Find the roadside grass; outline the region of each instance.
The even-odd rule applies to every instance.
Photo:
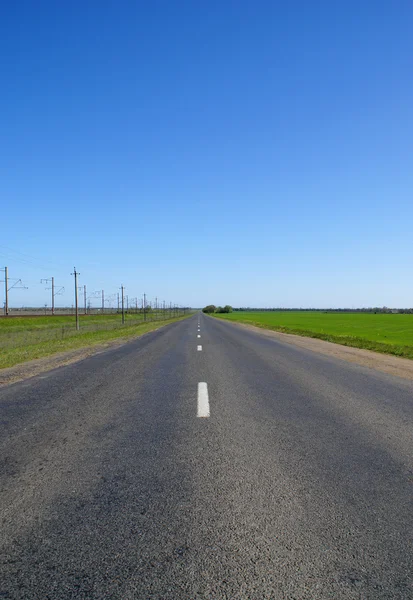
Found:
[[[120,315],[108,315],[102,316],[80,316],[80,331],[76,330],[73,316],[4,318],[0,319],[0,369],[13,366],[30,360],[50,356],[56,353],[93,346],[102,343],[120,338],[127,339],[139,336],[163,326],[190,316],[188,315],[163,319],[160,314],[158,319],[144,321],[139,315],[127,316],[125,322],[122,326]]]
[[[377,352],[395,355],[401,357],[413,359],[413,314],[338,313],[303,311],[277,311],[249,312],[237,311],[229,314],[214,314],[214,317],[247,324],[266,329],[297,335],[315,338],[343,345],[371,350]]]

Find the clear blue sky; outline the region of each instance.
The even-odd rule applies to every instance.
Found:
[[[21,277],[29,289],[10,293],[11,306],[51,303],[39,279],[53,275],[67,290],[58,302],[72,305],[73,265],[81,272],[79,283],[112,295],[123,282],[130,297],[147,295],[195,307],[210,303],[259,306],[413,306],[413,3],[409,0],[290,1],[90,1],[4,3],[0,21],[0,187],[1,209],[0,263],[9,266],[10,277]]]

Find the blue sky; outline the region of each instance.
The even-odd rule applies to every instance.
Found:
[[[67,290],[58,303],[71,306],[73,299],[73,265],[90,292],[103,288],[108,296],[124,284],[130,297],[156,297],[180,304],[202,306],[208,303],[259,306],[413,306],[413,5],[410,0],[320,1],[152,1],[24,2],[4,4],[0,21],[0,187],[1,209],[0,263],[9,266],[10,277],[21,278],[29,289],[10,292],[11,306],[51,303],[39,279],[52,276]]]

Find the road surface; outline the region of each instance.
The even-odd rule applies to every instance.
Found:
[[[198,313],[128,344],[0,390],[2,478],[1,482],[2,598],[47,600],[84,599],[351,599],[413,599],[413,382],[286,344],[252,331]]]

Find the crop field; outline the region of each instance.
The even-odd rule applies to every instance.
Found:
[[[98,315],[80,315],[80,330],[76,331],[75,316],[0,317],[0,368],[9,367],[32,359],[44,357],[62,351],[85,347],[122,337],[130,337],[140,335],[178,318],[184,318],[182,312],[174,316],[153,311],[146,315],[146,322],[141,314],[127,314],[123,325],[120,314]]]
[[[340,313],[313,311],[277,311],[249,312],[238,311],[227,314],[216,314],[215,317],[248,324],[267,329],[321,339],[349,346],[363,348],[413,359],[413,314]]]

